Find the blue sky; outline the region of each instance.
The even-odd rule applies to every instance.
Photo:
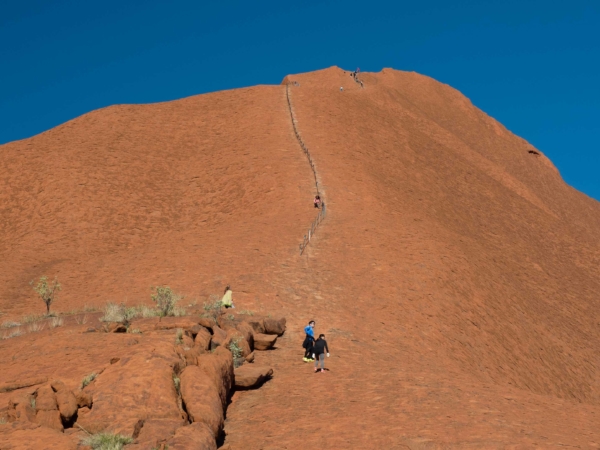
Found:
[[[462,91],[474,104],[532,143],[553,160],[568,183],[600,200],[600,1],[533,0],[389,1],[346,1],[308,0],[296,2],[276,1],[111,1],[25,1],[0,3],[0,143],[26,138],[94,109],[116,103],[144,103],[176,99],[190,95],[257,84],[277,84],[287,74],[314,70],[336,65],[350,70],[358,66],[364,71],[380,71],[384,66],[427,74]]]

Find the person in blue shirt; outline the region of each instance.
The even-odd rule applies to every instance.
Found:
[[[312,356],[314,343],[315,341],[314,335],[314,331],[315,321],[311,320],[308,324],[304,329],[305,334],[305,338],[303,342],[303,347],[305,350],[305,354],[303,358],[303,362],[309,362],[314,361]]]

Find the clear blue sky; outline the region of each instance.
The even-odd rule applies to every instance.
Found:
[[[100,1],[2,1],[0,6],[0,143],[28,137],[96,108],[117,103],[142,103],[168,100],[212,91],[258,84],[279,83],[286,74],[309,71],[336,65],[350,70],[358,66],[364,71],[380,71],[384,66],[427,74],[462,91],[474,104],[532,143],[551,158],[569,184],[600,200],[600,0],[520,0],[352,1],[305,0],[301,1],[153,1],[108,0]]]

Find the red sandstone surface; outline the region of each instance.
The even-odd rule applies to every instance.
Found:
[[[287,332],[277,339],[274,350],[257,353],[255,364],[274,368],[273,378],[257,391],[236,391],[226,413],[224,449],[361,448],[600,448],[600,305],[600,204],[565,184],[555,167],[542,153],[472,105],[461,93],[428,77],[389,69],[360,75],[364,89],[339,67],[287,77],[297,128],[315,163],[328,214],[301,258],[297,247],[314,217],[314,177],[294,135],[284,86],[261,86],[203,95],[163,104],[115,106],[95,111],[37,136],[0,147],[0,321],[18,320],[25,314],[45,312],[28,283],[38,275],[58,276],[64,288],[52,310],[62,312],[108,302],[149,303],[150,286],[167,284],[199,304],[231,282],[237,308],[286,316]],[[0,384],[34,377],[61,378],[71,390],[91,371],[111,369],[110,358],[126,359],[137,379],[162,386],[159,359],[170,359],[172,343],[154,335],[84,333],[86,326],[70,322],[61,327],[0,340]],[[331,352],[327,372],[315,374],[302,359],[302,328],[310,318],[317,321],[316,331],[326,333]],[[159,395],[146,405],[126,396],[120,400],[123,427],[132,427],[136,409],[155,408],[171,420],[180,420]],[[11,447],[24,436],[44,442],[77,442],[47,427],[13,430]],[[144,374],[142,352],[155,354],[157,368],[152,376]],[[0,392],[0,414],[11,395]]]

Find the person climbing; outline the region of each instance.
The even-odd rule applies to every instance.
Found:
[[[328,358],[330,356],[328,346],[324,334],[320,334],[314,345],[313,354],[313,358],[315,362],[315,373],[319,371],[318,366],[321,362],[321,367],[320,371],[323,372],[325,371],[324,367],[325,355],[325,351]]]
[[[221,301],[221,305],[225,307],[226,308],[236,308],[233,304],[232,297],[232,291],[230,285],[227,285],[225,289],[224,294]]]
[[[314,199],[314,207],[318,209],[319,208],[321,204],[321,200],[319,195],[316,195]]]
[[[343,90],[343,87],[340,87],[340,92],[344,91]]]
[[[309,362],[313,361],[312,355],[313,351],[314,341],[314,331],[315,321],[311,320],[308,324],[304,329],[305,334],[305,338],[303,342],[303,347],[305,350],[305,354],[303,358],[304,362]]]

